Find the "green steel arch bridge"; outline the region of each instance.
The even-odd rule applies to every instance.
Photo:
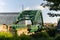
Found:
[[[41,23],[43,26],[43,19],[41,10],[24,10],[26,11],[22,11],[17,17],[15,23],[16,24],[21,21],[24,20],[31,20],[32,22],[32,24]]]
[[[44,26],[43,23],[43,18],[41,10],[25,10],[20,13],[19,14],[16,18],[15,22],[13,23],[15,24],[14,27],[17,26],[18,29],[21,25],[19,26],[20,25],[15,25],[22,21],[27,20],[31,20],[31,26],[27,28],[29,28],[31,32],[36,31],[43,26]],[[22,24],[22,26],[23,26],[23,25]],[[24,26],[25,26],[25,25],[24,24]]]

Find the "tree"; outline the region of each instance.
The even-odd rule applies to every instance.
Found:
[[[44,3],[41,4],[45,7],[46,6],[50,7],[50,10],[56,10],[54,11],[60,10],[60,0],[43,0],[48,2]]]

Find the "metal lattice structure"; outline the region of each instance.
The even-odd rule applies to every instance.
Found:
[[[31,32],[35,32],[39,30],[43,27],[43,19],[41,10],[24,10],[26,11],[22,11],[16,18],[15,23],[14,21],[15,24],[10,26],[18,28],[23,27],[23,28],[27,26],[28,27],[28,31]],[[25,25],[26,24],[25,21],[28,21],[29,20],[33,23],[30,25],[31,24]],[[18,24],[19,22],[19,26]],[[22,23],[21,24],[21,22],[22,22]],[[29,23],[30,23],[30,22],[29,21]],[[16,24],[17,24],[17,25],[16,26]]]
[[[17,18],[16,19],[16,23],[15,21],[16,24],[21,21],[24,20],[31,20],[32,24],[34,24],[39,23],[43,25],[43,19],[41,10],[26,10],[22,12],[21,12]],[[26,19],[26,17],[27,17],[27,18]]]

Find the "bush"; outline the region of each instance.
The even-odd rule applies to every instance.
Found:
[[[47,32],[38,32],[38,33],[31,35],[34,40],[55,40],[49,36]]]
[[[4,38],[13,37],[13,34],[9,32],[0,32],[0,37],[6,37]]]
[[[55,37],[56,33],[56,29],[54,28],[49,28],[47,32],[48,33],[50,37]]]
[[[60,40],[60,34],[56,34],[55,40]]]
[[[12,40],[13,36],[13,34],[9,32],[0,32],[0,40]]]
[[[31,36],[23,34],[21,34],[19,38],[22,40],[31,40],[32,39]]]
[[[38,32],[34,34],[30,35],[21,34],[20,36],[16,35],[16,33],[13,37],[12,33],[8,32],[0,32],[0,40],[54,40],[54,37],[50,37],[46,31],[44,32]],[[55,38],[55,40],[60,40],[60,34],[57,34]]]
[[[12,33],[8,32],[0,32],[0,40],[31,40],[31,36],[30,36],[23,34],[19,36],[17,35],[13,35]]]

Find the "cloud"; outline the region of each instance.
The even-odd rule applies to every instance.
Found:
[[[41,10],[43,10],[46,9],[42,6],[36,6],[36,9]]]
[[[29,7],[27,7],[23,10],[30,10],[32,8]]]
[[[36,5],[35,9],[40,10],[44,10],[49,9],[49,7],[37,6]]]
[[[49,9],[49,7],[38,6],[34,6],[32,7],[27,7],[23,10],[42,10]]]

